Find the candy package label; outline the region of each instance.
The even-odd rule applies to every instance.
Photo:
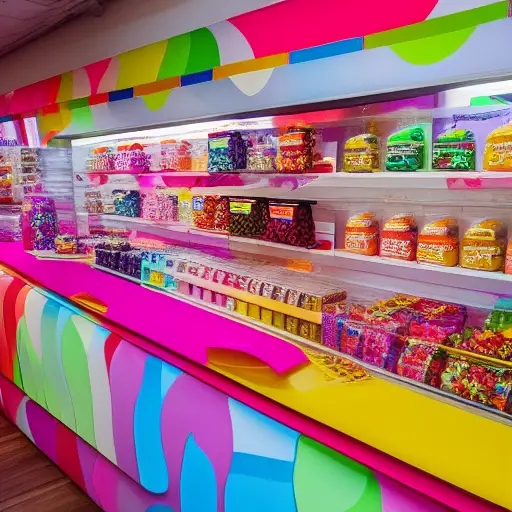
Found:
[[[444,143],[436,142],[433,147],[433,169],[475,170],[475,142],[442,142]]]
[[[229,137],[221,137],[217,138],[211,138],[209,141],[209,145],[210,149],[228,149],[229,145]]]
[[[230,213],[235,214],[241,214],[248,215],[251,213],[252,207],[252,203],[246,202],[230,202]]]
[[[150,274],[149,279],[149,283],[156,286],[163,287],[164,283],[164,274],[161,272],[151,271]]]
[[[273,219],[278,219],[288,221],[292,221],[294,214],[294,207],[291,206],[289,207],[270,205],[269,209],[270,211],[270,217]]]
[[[197,211],[201,211],[204,210],[204,198],[200,197],[194,197],[192,200],[192,206],[193,210]]]

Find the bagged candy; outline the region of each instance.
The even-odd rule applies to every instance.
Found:
[[[315,145],[315,141],[314,130],[309,127],[289,127],[286,134],[278,138],[278,144],[279,150],[276,163],[276,167],[279,172],[306,172],[312,169],[313,165],[313,149]]]
[[[487,364],[478,360],[460,356],[451,355],[447,357],[446,369],[442,372],[440,389],[457,395],[465,399],[479,403],[485,406],[491,407],[507,413],[512,413],[512,369]]]
[[[433,161],[432,163],[433,169],[454,170],[475,170],[475,137],[472,131],[459,129],[457,130],[449,130],[441,134],[433,144]]]
[[[487,137],[484,154],[484,170],[489,171],[512,171],[512,123],[504,126],[500,127],[495,130]]]
[[[385,222],[381,235],[380,244],[380,255],[384,257],[413,261],[416,259],[417,239],[417,226],[415,218],[412,214],[396,214]]]
[[[265,200],[261,200],[234,198],[229,198],[230,218],[228,230],[230,234],[236,236],[259,237],[265,233],[269,220],[268,206]]]
[[[446,353],[436,344],[423,341],[412,338],[408,338],[397,364],[396,373],[400,376],[404,377],[426,384],[436,387],[440,386],[440,375],[444,368],[446,357]]]
[[[452,267],[458,265],[459,247],[459,233],[457,221],[453,218],[449,217],[444,217],[429,223],[424,227],[418,237],[417,261],[421,263],[426,263]]]
[[[379,240],[379,224],[373,212],[366,212],[354,215],[350,217],[346,225],[345,234],[345,250],[355,253],[373,256],[378,254]]]
[[[499,220],[491,219],[486,220],[473,224],[466,232],[462,240],[460,256],[460,265],[465,268],[490,271],[502,271],[505,265],[506,245],[506,231],[505,227]]]
[[[229,199],[218,196],[207,195],[203,196],[194,196],[192,199],[192,204],[193,222],[196,227],[202,229],[220,231],[227,231],[229,224]]]
[[[415,171],[423,169],[424,164],[425,138],[424,130],[419,126],[413,126],[402,130],[390,136],[387,143],[387,152],[386,169],[389,171]]]
[[[490,330],[486,330],[482,331],[469,329],[462,335],[452,335],[444,344],[461,350],[465,350],[474,353],[501,360],[512,361],[512,329],[510,329],[501,332],[497,332]]]
[[[226,172],[246,169],[247,165],[247,143],[240,132],[232,131],[208,134],[208,171],[212,173],[221,172]]]
[[[380,171],[379,156],[379,139],[376,135],[370,134],[361,134],[347,140],[345,144],[344,159],[344,172],[376,172]]]
[[[68,234],[58,235],[55,239],[55,250],[57,254],[77,254],[77,240],[76,236]]]
[[[505,271],[506,274],[512,274],[512,239],[511,239],[508,244],[506,252]]]
[[[275,137],[269,133],[260,133],[251,138],[250,144],[247,153],[247,170],[263,172],[270,172],[276,170],[277,145]]]
[[[263,237],[264,240],[273,242],[286,244],[301,247],[312,247],[316,244],[315,226],[310,202],[285,202],[269,201],[269,215],[270,219]]]
[[[112,192],[113,197],[115,214],[130,217],[140,217],[142,201],[139,191],[133,190],[122,190],[118,189]]]

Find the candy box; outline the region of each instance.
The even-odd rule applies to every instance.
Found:
[[[269,220],[269,212],[266,200],[261,200],[238,198],[229,198],[229,203],[230,217],[228,230],[230,234],[235,236],[256,237],[262,236],[266,231]]]
[[[269,215],[270,219],[265,232],[262,238],[267,241],[302,247],[312,247],[316,244],[315,225],[310,202],[287,202],[269,201]]]
[[[460,265],[465,268],[489,271],[502,271],[505,265],[506,247],[506,228],[499,220],[491,219],[485,219],[485,220],[475,223],[467,230],[462,240],[460,252]]]
[[[339,317],[337,321],[338,332],[339,340],[337,349],[346,354],[359,359],[362,359],[363,349],[363,344],[362,344],[364,329],[364,325],[358,322],[355,322],[342,317]]]
[[[487,138],[484,153],[484,161],[483,166],[485,171],[512,171],[512,123],[500,127],[493,131]]]
[[[346,140],[344,154],[344,172],[376,172],[380,171],[379,154],[379,139],[376,135],[370,134],[362,134]]]
[[[424,165],[425,141],[424,129],[419,126],[412,126],[404,129],[390,136],[387,142],[387,149],[386,170],[391,171],[415,171],[422,170]]]
[[[487,364],[475,359],[461,356],[449,355],[446,362],[446,366],[441,375],[441,382],[440,389],[457,395],[465,399],[508,413],[512,413],[512,369]]]
[[[77,254],[77,240],[76,236],[68,234],[58,235],[55,239],[55,250],[57,254]]]
[[[208,135],[208,170],[210,173],[225,172],[247,169],[247,142],[240,132],[231,131],[215,133]]]
[[[416,261],[417,237],[417,226],[415,218],[412,214],[397,214],[386,221],[383,227],[380,239],[380,256],[409,261]]]
[[[315,145],[315,137],[314,130],[309,127],[298,127],[292,126],[287,129],[287,133],[279,137],[278,142],[278,154],[276,164],[277,172],[289,172],[294,173],[306,172],[312,169],[313,165],[313,149]]]
[[[418,236],[417,261],[421,263],[425,263],[451,267],[458,265],[459,255],[459,231],[456,219],[449,217],[442,217],[425,225]]]
[[[475,170],[475,137],[472,131],[460,129],[451,129],[439,135],[433,146],[433,160],[432,165],[433,169],[452,170]]]
[[[439,387],[440,383],[440,375],[444,368],[446,357],[446,353],[436,344],[413,338],[408,338],[403,349],[397,364],[396,373],[400,376],[408,378],[435,387]]]
[[[379,248],[379,224],[374,212],[362,212],[364,213],[352,215],[347,222],[345,230],[345,250],[350,252],[372,256],[377,255]]]

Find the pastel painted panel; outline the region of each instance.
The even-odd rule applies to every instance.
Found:
[[[381,512],[381,497],[379,484],[371,470],[340,454],[306,437],[301,437],[298,442],[297,457],[295,464],[294,482],[297,507],[300,512],[317,512],[321,510],[327,512]]]
[[[137,85],[153,82],[157,80],[160,67],[162,63],[167,47],[167,40],[165,40],[118,55],[119,65],[119,72],[116,89],[123,89],[130,88]]]
[[[42,408],[32,401],[28,401],[26,404],[26,414],[27,420],[32,436],[34,444],[54,462],[57,462],[56,438],[57,428],[57,421],[54,417],[50,415]]]
[[[174,77],[185,74],[190,55],[192,40],[191,33],[186,33],[181,35],[168,39],[167,43],[167,47],[159,70],[157,79],[160,80]]]
[[[2,306],[4,304],[5,296],[9,287],[13,280],[13,278],[6,274],[0,275],[0,352],[0,373],[7,375],[12,375],[13,354],[11,354],[11,349],[7,342],[7,337],[5,327],[5,318]]]
[[[17,351],[20,366],[21,378],[23,389],[27,395],[44,408],[46,408],[46,401],[44,391],[44,386],[42,372],[42,365],[41,360],[37,354],[32,343],[27,326],[25,316],[18,322],[17,340],[18,338]]]
[[[216,512],[224,509],[218,502],[218,492],[216,476],[214,469],[209,459],[205,453],[197,444],[192,433],[190,434],[185,445],[182,470],[180,480],[180,494],[181,498],[180,505],[181,512]]]
[[[75,414],[76,424],[76,433],[91,445],[96,447],[93,413],[92,397],[86,350],[84,343],[74,322],[74,315],[71,315],[64,327],[62,333],[62,360],[67,383],[69,388]]]
[[[270,458],[291,462],[295,460],[297,443],[300,434],[236,400],[228,399],[233,431],[233,450],[236,452]]]
[[[211,387],[186,374],[182,374],[176,380],[168,392],[163,403],[162,418],[162,438],[169,477],[169,489],[167,493],[166,502],[171,508],[178,510],[180,506],[180,481],[181,469],[184,462],[184,449],[190,434],[194,435],[194,442],[203,452],[213,467],[218,488],[218,510],[224,510],[224,493],[220,491],[225,487],[231,465],[231,460],[233,452],[233,437],[227,396]]]
[[[213,69],[215,67],[220,65],[220,59],[218,46],[214,36],[207,28],[203,28],[194,31],[190,33],[190,54],[184,74],[191,74]]]
[[[135,481],[140,482],[135,446],[134,427],[135,408],[142,382],[147,354],[125,341],[121,341],[113,355],[110,367],[110,385],[112,405],[112,416],[114,439],[117,461],[117,465]]]
[[[146,360],[144,374],[134,413],[134,429],[135,445],[141,485],[151,492],[159,494],[164,493],[168,488],[168,479],[167,468],[163,451],[161,429],[161,416],[163,399],[165,395],[162,395],[162,361],[149,355]]]
[[[317,46],[337,41],[354,38],[389,30],[424,21],[438,2],[436,0],[424,0],[420,2],[411,2],[407,0],[385,0],[377,2],[370,0],[349,1],[329,0],[319,0],[314,6],[307,0],[290,0],[233,18],[228,21],[238,28],[252,47],[255,57],[260,57]]]
[[[94,426],[96,445],[99,452],[115,464],[117,461],[114,442],[112,420],[112,413],[111,396],[109,379],[105,357],[105,343],[110,334],[109,331],[88,321],[93,327],[92,336],[87,351],[87,355],[92,397]]]
[[[111,59],[105,59],[88,65],[83,68],[87,75],[91,92],[90,94],[97,94],[99,85],[101,81],[109,66]]]

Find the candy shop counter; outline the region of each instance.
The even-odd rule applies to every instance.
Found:
[[[69,299],[79,313],[85,309],[89,318],[98,323],[106,322],[124,338],[170,363],[177,358],[199,378],[248,404],[312,438],[457,510],[495,510],[494,506],[469,495],[465,491],[507,508],[512,508],[512,496],[503,491],[502,482],[512,478],[512,470],[508,462],[512,457],[512,430],[506,418],[491,417],[485,413],[390,379],[340,358],[323,361],[321,354],[305,349],[282,338],[206,310],[93,268],[85,262],[39,259],[25,252],[19,243],[0,243],[0,260],[6,273],[17,276],[21,287],[28,283],[41,289],[42,293],[60,301]],[[19,289],[13,291],[2,289],[4,320],[7,328],[16,330],[8,321],[8,313],[16,309]]]

